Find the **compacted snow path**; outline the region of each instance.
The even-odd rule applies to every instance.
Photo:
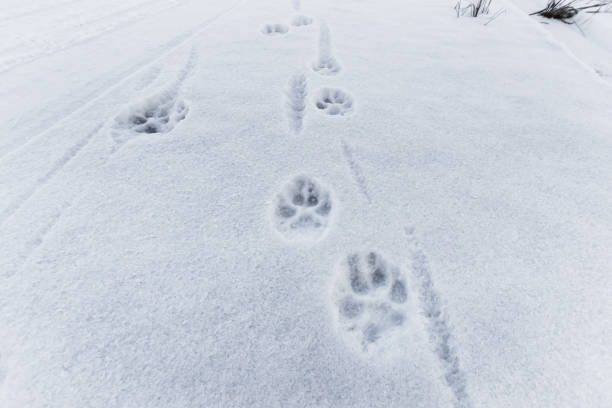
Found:
[[[609,341],[612,324],[612,212],[612,124],[608,118],[612,91],[573,60],[517,7],[493,21],[455,17],[452,1],[432,1],[408,7],[401,1],[306,0],[217,2],[136,0],[128,2],[41,1],[31,8],[12,1],[0,21],[13,37],[3,47],[3,108],[0,152],[0,407],[434,407],[607,406],[611,405],[612,347]],[[46,20],[63,22],[44,26],[54,45],[50,49],[19,33],[21,19]],[[86,28],[78,32],[80,25],[62,18],[67,13],[78,15]]]

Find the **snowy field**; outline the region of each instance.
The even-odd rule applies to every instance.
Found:
[[[612,12],[577,15],[574,25],[529,14],[546,6],[546,0],[493,0],[489,15],[458,17],[451,0],[29,0],[3,0],[0,9],[0,408],[359,407],[483,407],[612,407]]]

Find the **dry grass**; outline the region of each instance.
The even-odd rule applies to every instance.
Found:
[[[546,7],[530,14],[531,15],[539,15],[546,18],[559,20],[567,24],[575,24],[574,17],[582,12],[594,14],[610,12],[612,4],[612,0],[606,0],[599,3],[589,4],[589,2],[583,2],[581,6],[576,0],[549,0],[549,1]]]
[[[493,0],[469,0],[469,3],[464,7],[461,0],[456,3],[455,9],[457,13],[457,17],[464,16],[479,17],[477,16],[489,14],[491,4]]]

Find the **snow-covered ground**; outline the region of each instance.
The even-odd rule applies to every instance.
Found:
[[[505,9],[496,19],[456,17],[453,1],[353,0],[58,0],[3,1],[0,16],[0,407],[612,407],[612,12],[591,16],[578,27],[527,15],[546,4],[540,0],[493,0],[492,13]]]

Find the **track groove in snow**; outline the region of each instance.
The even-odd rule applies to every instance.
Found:
[[[456,407],[567,406],[578,398],[590,406],[608,406],[607,244],[610,240],[603,142],[610,128],[600,117],[563,123],[548,134],[536,115],[547,113],[546,119],[582,108],[598,112],[606,92],[571,90],[533,101],[539,83],[552,92],[559,81],[545,77],[549,67],[576,73],[578,86],[595,88],[556,48],[539,39],[536,31],[523,38],[535,44],[533,51],[552,63],[543,67],[529,61],[525,65],[497,64],[505,51],[482,41],[474,58],[460,58],[474,43],[427,1],[413,13],[413,5],[394,16],[398,4],[333,2],[323,15],[333,21],[348,76],[319,78],[308,50],[315,49],[316,31],[296,28],[290,42],[262,36],[253,14],[272,15],[263,2],[208,31],[199,55],[186,47],[160,62],[160,55],[51,125],[37,123],[34,139],[0,161],[3,206],[10,205],[0,213],[0,275],[13,267],[13,278],[0,285],[0,406],[129,406]],[[427,255],[409,225],[415,217],[428,235]],[[500,280],[516,286],[512,299],[499,302]],[[507,61],[525,49],[503,36]],[[315,85],[314,98],[308,98],[306,74],[281,82],[302,67]],[[487,67],[486,82],[478,85],[476,75],[449,75]],[[474,115],[464,122],[463,106],[501,114]],[[183,33],[174,45],[189,45],[194,32]],[[353,110],[355,98],[377,108]],[[131,138],[143,138],[114,155]],[[540,112],[536,102],[555,101]],[[279,182],[278,190],[266,193],[270,184]],[[329,187],[343,183],[340,195]],[[384,79],[375,67],[385,64]],[[288,129],[305,137],[287,137]],[[446,110],[449,99],[458,109]]]
[[[137,66],[118,81],[114,81],[112,85],[88,101],[84,101],[81,106],[60,119],[46,129],[31,138],[25,143],[1,156],[0,163],[9,157],[18,154],[22,149],[27,149],[30,144],[35,143],[45,137],[47,133],[58,128],[66,122],[73,119],[81,112],[90,108],[93,103],[98,101],[109,95],[113,91],[124,86],[126,82],[131,80],[145,71],[152,68],[159,61],[166,57],[173,51],[200,33],[217,20],[233,10],[246,1],[244,0],[238,0],[228,8],[222,11],[213,17],[205,20],[199,25],[185,33],[179,35],[151,59],[143,64]]]
[[[434,286],[426,255],[419,246],[414,234],[414,229],[405,228],[405,230],[411,250],[412,266],[414,278],[419,288],[421,304],[427,323],[430,339],[443,369],[445,382],[452,391],[455,398],[455,407],[460,408],[471,408],[471,403],[466,388],[466,381],[464,373],[461,369],[458,355],[454,345],[449,320],[443,308],[442,302]]]
[[[504,0],[508,7],[514,10],[521,18],[526,19],[540,32],[547,41],[558,48],[570,58],[587,71],[593,79],[611,89],[612,89],[612,82],[610,82],[591,65],[577,56],[568,46],[559,40],[548,30],[544,27],[532,17],[519,8],[512,0]]]
[[[289,127],[295,134],[299,134],[302,129],[304,116],[305,116],[307,90],[307,81],[304,74],[298,74],[291,77],[288,84],[288,88],[286,91],[286,109],[289,123]]]
[[[17,262],[15,266],[18,267],[27,261],[31,254],[40,246],[44,243],[46,237],[61,218],[66,210],[71,207],[72,203],[68,202],[63,202],[60,206],[51,216],[38,232],[34,238],[25,244],[23,251],[19,256],[20,259]]]
[[[34,61],[69,49],[73,47],[93,40],[112,32],[122,29],[137,20],[157,14],[159,14],[178,5],[178,3],[169,3],[163,0],[148,0],[146,2],[117,11],[105,16],[96,18],[83,24],[89,31],[79,37],[69,39],[67,42],[43,43],[37,48],[29,50],[27,44],[19,44],[12,48],[0,50],[0,74],[11,70],[17,67]],[[155,4],[159,4],[159,7],[150,7]],[[74,27],[66,27],[70,30],[74,30]]]
[[[333,53],[331,41],[331,33],[327,23],[321,22],[319,26],[318,58],[312,65],[312,69],[319,74],[327,76],[337,74],[341,71],[341,67],[334,56]]]
[[[13,21],[17,19],[29,16],[36,15],[49,10],[53,10],[73,4],[80,3],[84,0],[69,0],[59,3],[55,3],[48,6],[36,7],[32,9],[24,9],[6,13],[7,14],[0,15],[0,22],[9,21]]]
[[[351,175],[357,184],[359,189],[370,204],[372,200],[368,191],[366,180],[362,170],[357,161],[354,157],[351,147],[343,140],[341,142],[342,152],[350,171]]]
[[[26,202],[35,194],[37,190],[44,186],[58,172],[77,156],[81,150],[85,147],[102,128],[105,123],[100,123],[88,134],[71,147],[62,157],[58,159],[47,173],[37,179],[35,184],[20,195],[5,208],[0,214],[0,227]]]

